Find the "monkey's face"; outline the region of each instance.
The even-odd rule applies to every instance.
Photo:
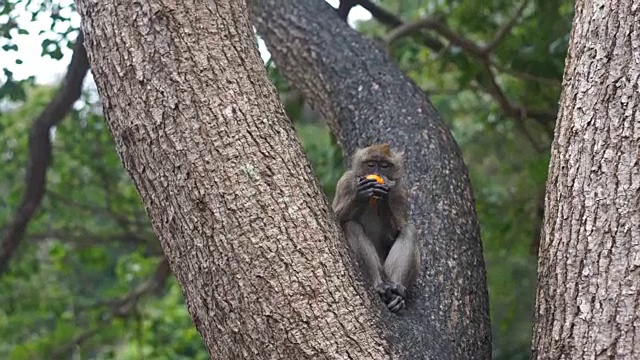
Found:
[[[385,184],[389,180],[394,182],[400,179],[404,173],[402,154],[392,150],[385,144],[375,145],[362,149],[358,149],[354,155],[352,168],[356,174],[358,178],[373,174],[380,176],[385,180]]]
[[[389,157],[383,156],[372,156],[364,159],[358,164],[357,175],[360,177],[372,174],[378,175],[382,177],[385,181],[390,180],[396,180],[398,176],[398,169],[395,163]]]

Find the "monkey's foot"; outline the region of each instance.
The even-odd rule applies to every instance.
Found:
[[[403,297],[395,295],[393,295],[393,299],[389,302],[387,304],[388,309],[392,312],[396,313],[402,309],[403,309],[405,305],[405,301]]]
[[[382,300],[386,304],[388,309],[393,312],[397,312],[402,309],[405,305],[406,289],[403,285],[397,283],[391,282],[384,282],[375,287]]]
[[[392,293],[404,298],[406,297],[406,289],[402,284],[393,282],[389,282],[390,287],[389,288]]]

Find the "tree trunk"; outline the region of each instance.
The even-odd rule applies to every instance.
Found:
[[[132,178],[181,287],[192,318],[213,359],[388,359],[390,350],[378,326],[374,295],[364,296],[355,278],[342,236],[291,126],[261,63],[244,1],[153,0],[138,2],[120,1],[78,0],[89,57],[110,130],[116,141],[118,153]]]
[[[391,335],[388,340],[403,351],[408,359],[489,359],[491,355],[491,340],[487,289],[480,236],[469,179],[457,145],[424,93],[395,66],[381,49],[349,27],[325,1],[307,0],[252,0],[250,4],[256,27],[265,40],[279,68],[294,86],[301,90],[314,107],[329,123],[347,154],[351,154],[356,147],[386,140],[405,152],[412,206],[412,219],[418,227],[423,249],[422,267],[415,290],[417,297],[401,320],[387,312],[383,312],[383,326]]]
[[[640,95],[639,91],[640,65],[640,7],[637,1],[627,0],[598,1],[578,0],[564,76],[564,86],[552,153],[546,197],[546,210],[539,262],[537,295],[533,345],[533,359],[640,359],[640,116]]]

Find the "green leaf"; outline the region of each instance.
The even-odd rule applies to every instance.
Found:
[[[2,46],[2,49],[5,51],[16,51],[18,50],[18,46],[15,44],[6,44]]]

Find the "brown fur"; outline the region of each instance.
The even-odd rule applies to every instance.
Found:
[[[387,144],[380,144],[356,150],[353,157],[351,168],[345,172],[337,184],[333,207],[335,213],[350,246],[357,256],[372,286],[378,287],[385,282],[399,283],[408,288],[413,284],[419,267],[419,250],[414,226],[408,223],[408,193],[404,180],[405,172],[402,153],[391,150]],[[358,199],[357,188],[359,179],[369,174],[371,169],[368,163],[373,162],[388,162],[388,167],[378,171],[391,189],[387,196],[387,200],[374,205]]]

